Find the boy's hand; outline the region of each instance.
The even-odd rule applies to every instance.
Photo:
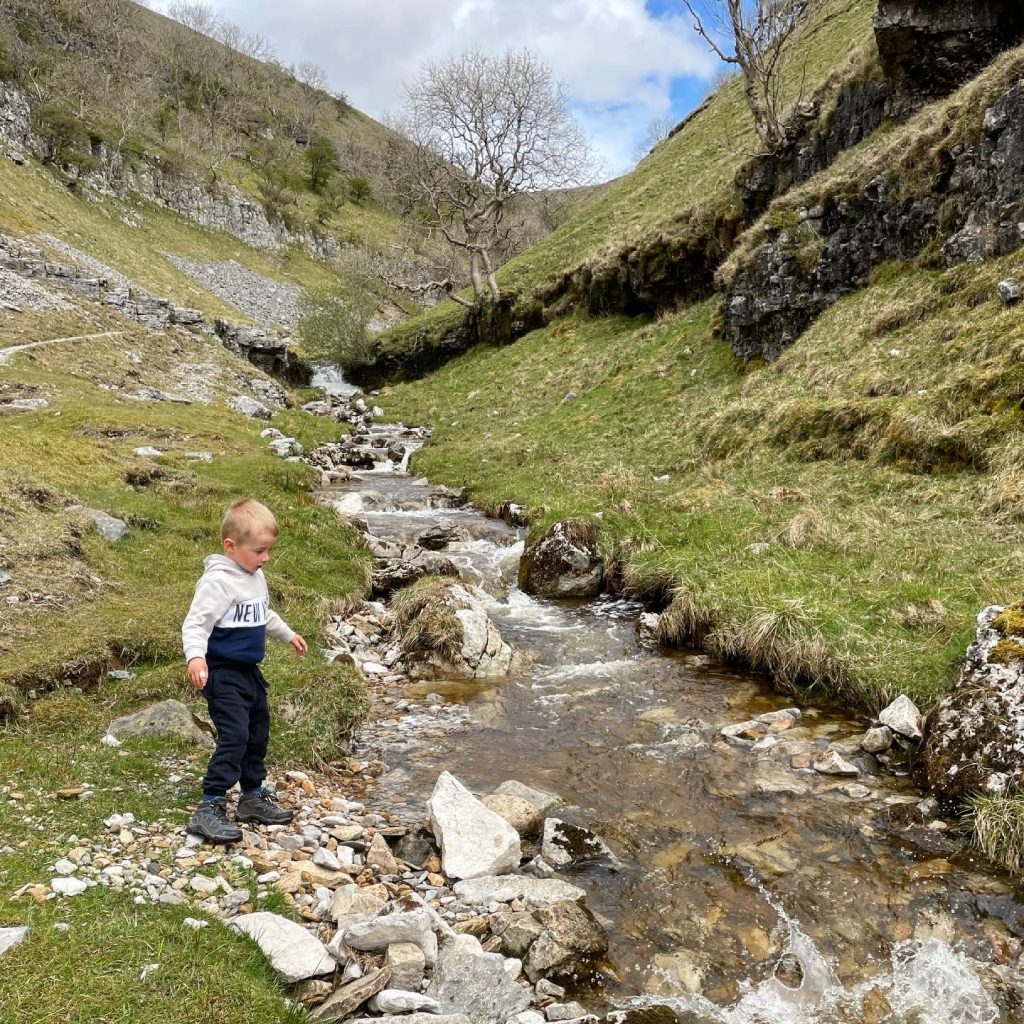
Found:
[[[190,682],[198,689],[204,689],[208,680],[209,672],[206,660],[203,658],[194,658],[188,662],[188,675]]]
[[[299,656],[305,656],[308,651],[308,646],[304,638],[297,634],[291,638],[290,643],[291,645]]]

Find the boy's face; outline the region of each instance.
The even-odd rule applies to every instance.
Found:
[[[245,541],[238,541],[232,538],[223,539],[223,547],[226,555],[242,568],[251,573],[260,569],[269,561],[270,553],[277,541],[277,537],[271,533],[264,533]]]

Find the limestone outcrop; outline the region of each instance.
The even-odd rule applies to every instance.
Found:
[[[927,718],[919,772],[927,786],[946,798],[960,799],[981,791],[1001,795],[1024,785],[1024,608],[1020,605],[987,607],[979,614],[975,641],[968,650],[958,683]]]

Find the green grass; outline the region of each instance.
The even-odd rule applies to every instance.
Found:
[[[275,608],[310,641],[311,653],[301,660],[285,645],[271,644],[266,666],[274,721],[269,759],[272,772],[300,766],[326,767],[345,755],[352,730],[369,711],[366,686],[355,669],[324,664],[318,639],[332,600],[362,593],[369,561],[353,532],[308,497],[315,471],[271,457],[258,433],[265,424],[231,413],[223,402],[236,374],[258,375],[207,338],[181,334],[155,334],[85,304],[82,309],[6,318],[0,325],[0,344],[16,342],[20,331],[72,334],[120,326],[121,337],[35,349],[0,370],[0,394],[40,394],[51,403],[44,411],[0,416],[0,564],[14,579],[2,592],[23,599],[1,607],[0,705],[7,698],[20,712],[0,725],[0,845],[13,845],[15,854],[0,855],[0,923],[28,923],[31,938],[5,956],[0,992],[0,1019],[19,1024],[72,1021],[269,1022],[302,1019],[284,1004],[285,993],[256,946],[216,924],[197,933],[182,926],[188,907],[136,906],[122,893],[92,890],[72,900],[8,899],[20,885],[47,880],[49,864],[69,850],[69,838],[102,836],[104,816],[129,810],[140,820],[185,824],[209,751],[168,741],[127,741],[115,751],[98,742],[111,719],[143,705],[172,697],[206,710],[185,679],[179,632],[204,555],[219,548],[219,519],[231,497],[253,493],[276,511],[282,534],[267,573]],[[185,363],[199,364],[214,396],[210,404],[141,403],[108,388],[153,385],[173,390],[177,373]],[[66,510],[72,499],[127,519],[130,537],[111,546]],[[279,409],[272,423],[308,446],[339,436],[338,424]],[[96,789],[92,800],[58,800],[56,790],[88,782]],[[105,679],[105,669],[123,662],[138,674],[126,682]],[[166,453],[157,463],[133,454],[133,447],[151,443]],[[213,464],[188,461],[186,451],[212,451]],[[160,962],[160,969],[141,981],[142,967]],[[51,928],[58,921],[71,924],[66,936]]]
[[[884,268],[873,287],[838,303],[773,365],[744,370],[713,332],[719,299],[652,323],[622,319],[566,320],[500,350],[478,348],[422,381],[388,388],[381,400],[389,416],[434,424],[434,437],[415,459],[416,470],[440,482],[469,487],[476,500],[493,510],[508,499],[528,504],[535,533],[556,518],[601,513],[604,551],[622,562],[627,583],[646,593],[676,595],[662,630],[668,640],[699,639],[714,652],[766,669],[780,682],[874,709],[901,691],[929,707],[953,682],[981,605],[1016,598],[1024,581],[1024,555],[1017,525],[1024,516],[1024,461],[1018,457],[1024,421],[1018,398],[1024,391],[1024,322],[998,304],[994,283],[1024,265],[1014,257],[961,271],[937,272],[898,266]],[[749,545],[770,545],[758,555]]]
[[[583,266],[597,270],[634,246],[641,249],[700,231],[720,212],[738,207],[739,199],[734,183],[735,174],[759,149],[739,78],[724,84],[699,113],[630,172],[609,185],[552,234],[501,268],[497,276],[503,289],[526,297],[541,296],[564,276]],[[827,81],[839,81],[845,68],[859,68],[864,60],[863,48],[871,40],[871,19],[878,5],[871,0],[828,0],[820,16],[794,39],[802,59],[794,63],[786,94],[794,100],[801,89],[806,97]],[[401,355],[414,364],[418,350],[435,346],[465,316],[465,310],[447,301],[383,334],[377,343],[383,356]]]

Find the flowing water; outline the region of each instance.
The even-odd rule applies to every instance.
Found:
[[[338,490],[362,494],[373,535],[405,542],[445,518],[465,528],[467,540],[446,549],[485,600],[505,640],[532,659],[527,667],[501,682],[420,683],[395,694],[400,711],[367,735],[389,767],[376,785],[398,813],[417,824],[438,772],[447,768],[478,792],[511,778],[559,793],[571,805],[558,815],[592,828],[612,846],[616,861],[569,869],[565,874],[588,891],[587,904],[610,932],[613,979],[583,995],[595,1007],[670,1005],[683,1020],[729,1024],[813,1024],[888,1021],[904,1024],[983,1024],[1024,1020],[1019,939],[1024,938],[1024,897],[1011,879],[970,855],[953,824],[913,823],[914,806],[921,798],[900,768],[850,781],[790,767],[792,756],[833,743],[852,754],[865,724],[830,710],[806,709],[798,724],[758,751],[722,740],[719,729],[787,705],[762,679],[721,668],[697,653],[649,651],[639,645],[635,626],[640,604],[604,598],[589,603],[537,600],[521,592],[514,582],[523,540],[519,532],[472,510],[443,508],[427,482],[407,475],[403,467],[384,462]],[[382,447],[395,428],[374,427]],[[443,705],[422,702],[433,691],[446,699]]]

